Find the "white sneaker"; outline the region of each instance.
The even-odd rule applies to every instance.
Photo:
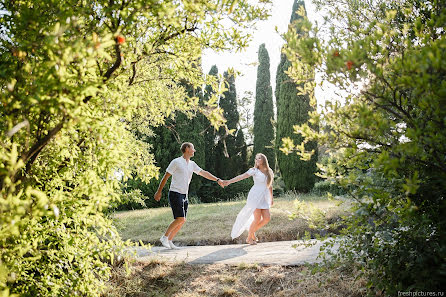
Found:
[[[171,249],[180,249],[180,248],[174,245],[172,241],[169,240],[168,242],[170,246]]]
[[[168,236],[167,238],[164,234],[163,236],[161,236],[160,240],[163,246],[169,249],[171,249],[171,247],[169,244]]]

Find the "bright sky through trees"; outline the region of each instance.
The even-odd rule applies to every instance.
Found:
[[[291,15],[293,0],[274,0],[270,18],[266,21],[259,22],[249,47],[244,51],[240,53],[229,52],[221,53],[217,53],[209,51],[205,52],[203,60],[203,72],[207,74],[212,66],[216,64],[221,73],[229,68],[233,68],[241,73],[236,79],[237,96],[242,97],[246,91],[251,91],[255,97],[256,74],[258,59],[257,51],[261,43],[265,43],[267,49],[270,57],[270,63],[271,83],[274,95],[275,81],[277,67],[280,61],[280,52],[285,40],[280,36],[287,31]],[[318,101],[318,105],[322,103],[327,99],[337,97],[334,93],[336,89],[332,86],[330,87],[326,84],[323,89],[318,86],[316,90],[316,97]],[[317,19],[317,23],[322,23],[323,19],[321,16],[316,14],[314,6],[310,0],[305,0],[308,18],[314,23]]]

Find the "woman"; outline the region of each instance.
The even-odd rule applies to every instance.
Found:
[[[270,221],[270,214],[269,209],[272,204],[273,206],[272,184],[273,180],[273,172],[269,166],[268,161],[265,155],[258,153],[255,158],[255,167],[250,169],[245,173],[223,182],[225,186],[252,176],[254,180],[254,184],[249,192],[246,205],[243,208],[238,215],[232,229],[231,235],[232,239],[239,237],[245,230],[248,230],[248,235],[246,242],[251,245],[256,244],[257,239],[254,233]]]

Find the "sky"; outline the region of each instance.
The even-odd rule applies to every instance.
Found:
[[[233,68],[241,73],[236,79],[236,89],[238,97],[243,96],[246,91],[251,91],[255,99],[255,93],[257,73],[258,51],[260,45],[264,42],[270,58],[270,64],[271,84],[274,95],[276,74],[277,67],[280,61],[280,55],[281,49],[285,41],[281,35],[287,31],[291,16],[293,4],[294,0],[273,0],[273,4],[270,18],[265,21],[258,22],[257,29],[253,34],[253,38],[249,47],[239,53],[230,52],[218,53],[210,51],[205,52],[203,58],[203,72],[207,74],[213,65],[217,65],[220,75],[229,68]],[[322,19],[316,14],[314,5],[308,0],[305,3],[308,17],[312,22],[317,19],[319,21]],[[319,102],[332,93],[331,91],[316,89],[315,94]],[[276,98],[273,98],[274,103]]]

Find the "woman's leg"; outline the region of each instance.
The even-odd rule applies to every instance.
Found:
[[[250,244],[255,244],[255,236],[254,234],[255,230],[254,230],[255,228],[261,220],[261,216],[262,214],[260,210],[261,209],[256,209],[253,214],[254,215],[254,219],[249,229],[249,231],[248,236],[246,241]]]
[[[256,209],[260,212],[261,216],[261,221],[260,219],[256,226],[254,226],[253,233],[254,233],[269,222],[270,220],[270,214],[269,209]]]

